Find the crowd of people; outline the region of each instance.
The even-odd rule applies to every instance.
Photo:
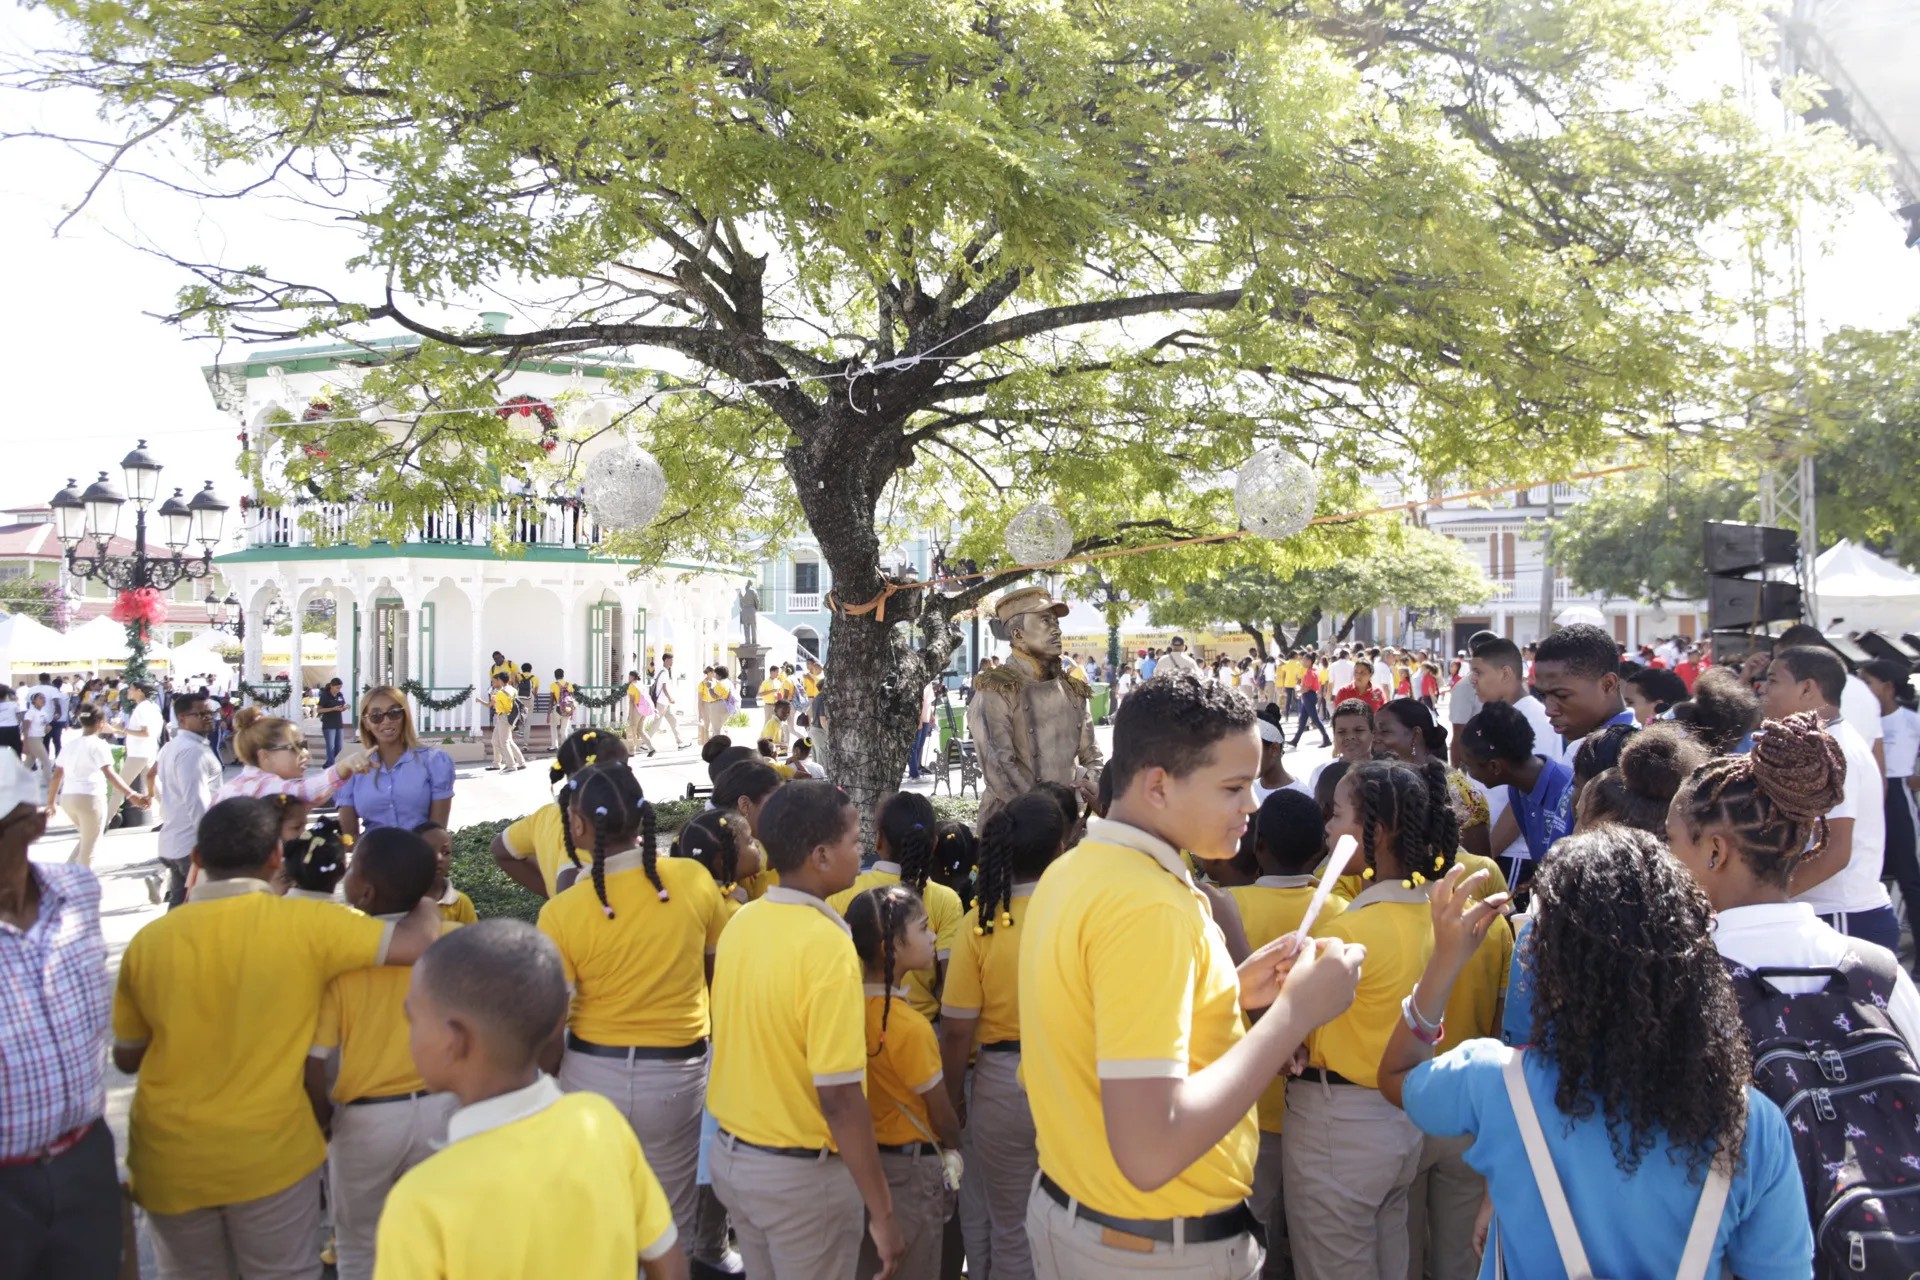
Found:
[[[1792,633],[1750,664],[1697,669],[1685,696],[1628,701],[1642,673],[1599,628],[1570,626],[1523,651],[1490,634],[1473,638],[1445,719],[1415,692],[1363,698],[1360,657],[1330,710],[1335,759],[1296,779],[1284,702],[1207,675],[1176,646],[1121,701],[1096,800],[1046,784],[971,831],[905,790],[863,812],[789,753],[708,734],[709,807],[670,833],[629,766],[640,745],[617,727],[573,729],[554,755],[554,801],[499,833],[495,862],[542,901],[537,924],[482,920],[448,879],[451,762],[419,742],[400,692],[376,688],[359,703],[359,745],[310,773],[297,727],[254,709],[235,725],[240,775],[208,769],[203,696],[175,696],[179,734],[161,753],[162,790],[197,788],[203,810],[182,826],[184,904],[136,933],[110,985],[90,872],[28,859],[48,816],[32,771],[0,751],[0,1208],[0,1273],[64,1279],[116,1274],[122,1219],[103,1101],[103,1049],[136,1080],[127,1164],[165,1275],[317,1276],[329,1228],[341,1277],[686,1276],[692,1264],[759,1277],[1065,1277],[1598,1275],[1905,1276],[1916,1267],[1907,1187],[1920,1188],[1920,994],[1896,957],[1903,930],[1883,882],[1913,850],[1916,717],[1910,671],[1868,663],[1857,675],[1825,644]],[[1848,721],[1855,679],[1880,710],[1877,746]]]

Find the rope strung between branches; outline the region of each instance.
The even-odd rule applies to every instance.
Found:
[[[915,591],[947,583],[965,582],[982,576],[1021,573],[1181,547],[1228,542],[1250,536],[1250,530],[1242,529],[1228,533],[1172,540],[1142,546],[1102,550],[1051,561],[1014,566],[982,572],[905,582],[884,581],[880,594],[861,605],[844,604],[830,591],[825,600],[829,612],[844,616],[874,613],[876,621],[885,623],[888,598],[902,591]],[[1534,488],[1543,483],[1575,483],[1643,469],[1647,464],[1631,464],[1579,473],[1552,482],[1535,481],[1497,486],[1344,513],[1316,516],[1309,525],[1344,523],[1376,515],[1415,510],[1452,501],[1470,500]]]

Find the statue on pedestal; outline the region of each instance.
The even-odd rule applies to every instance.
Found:
[[[756,646],[757,616],[759,601],[753,585],[750,581],[738,597],[740,621],[743,643],[747,646]]]
[[[977,821],[981,829],[994,813],[1044,780],[1076,787],[1091,802],[1103,762],[1090,713],[1092,690],[1079,671],[1062,671],[1060,618],[1068,612],[1068,606],[1052,599],[1042,587],[1027,587],[1008,593],[996,604],[996,616],[1005,627],[1013,652],[1005,662],[976,676],[974,697],[967,710],[967,723],[980,763],[985,785]]]

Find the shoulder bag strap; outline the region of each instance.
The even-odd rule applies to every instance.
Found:
[[[1524,1077],[1522,1051],[1509,1051],[1503,1069],[1503,1077],[1538,1189],[1541,1195],[1568,1280],[1593,1280],[1592,1273]]]
[[[1709,1166],[1699,1203],[1691,1226],[1677,1274],[1677,1280],[1706,1280],[1711,1255],[1730,1190],[1730,1177],[1715,1163]]]

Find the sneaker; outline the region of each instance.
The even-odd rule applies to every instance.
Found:
[[[487,771],[499,771],[502,767],[498,765],[490,765],[485,767]]]
[[[163,901],[163,897],[161,877],[157,874],[149,874],[143,877],[150,904],[157,905]]]

